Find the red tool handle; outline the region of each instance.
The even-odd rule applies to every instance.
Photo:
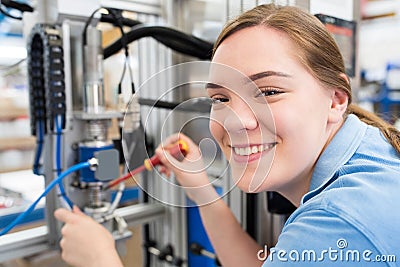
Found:
[[[180,161],[185,157],[189,150],[188,144],[184,141],[180,140],[175,143],[165,147],[166,151],[167,149],[171,155]],[[156,166],[160,164],[160,160],[158,156],[156,155],[155,155],[149,159],[144,160],[144,165],[147,170],[151,170]]]
[[[145,170],[145,169],[150,170],[155,166],[160,164],[160,161],[157,155],[155,155],[149,159],[144,160],[144,165],[143,165],[137,168],[123,176],[108,183],[102,190],[106,190],[130,178],[134,175],[139,173]],[[170,153],[173,156],[179,160],[183,160],[184,156],[185,157],[189,150],[188,145],[187,143],[181,140],[179,140],[179,141],[166,147],[166,148]]]

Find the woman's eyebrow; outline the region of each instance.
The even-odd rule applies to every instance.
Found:
[[[224,88],[224,86],[214,83],[210,82],[207,82],[205,88],[207,89],[211,89]]]
[[[266,77],[274,76],[285,77],[292,77],[292,76],[286,73],[273,71],[262,71],[264,72],[257,73],[250,76],[249,77],[250,80],[253,81]]]
[[[288,77],[288,78],[292,77],[291,75],[283,72],[271,71],[264,71],[252,75],[247,78],[246,79],[245,83],[250,83],[259,79],[266,77],[276,76],[281,77]],[[207,89],[211,89],[226,88],[225,86],[211,82],[207,82],[205,88]]]

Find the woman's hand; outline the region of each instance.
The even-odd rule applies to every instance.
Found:
[[[180,185],[184,188],[188,197],[198,205],[207,204],[219,198],[219,197],[209,180],[205,169],[200,149],[191,139],[182,133],[178,133],[170,136],[160,145],[157,148],[155,152],[159,158],[162,164],[159,168],[159,171],[169,177],[172,171]],[[169,145],[178,141],[179,139],[187,143],[189,148],[188,152],[183,160],[179,161],[170,154],[166,148]]]
[[[62,250],[61,256],[67,263],[77,267],[85,267],[94,266],[98,267],[103,266],[112,266],[116,267],[123,266],[115,249],[115,242],[110,232],[90,217],[81,212],[78,207],[74,206],[72,212],[65,209],[57,209],[53,215],[60,221],[65,223],[61,230],[62,238],[60,242],[60,246]]]

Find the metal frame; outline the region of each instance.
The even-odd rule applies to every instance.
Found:
[[[0,263],[9,260],[29,256],[38,253],[50,250],[55,248],[49,242],[49,228],[46,226],[43,226],[8,234],[0,238]],[[139,204],[122,208],[116,210],[116,214],[124,218],[127,222],[129,226],[133,226],[158,220],[164,217],[166,212],[165,206],[157,203],[152,204]]]

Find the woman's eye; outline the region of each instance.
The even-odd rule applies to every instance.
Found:
[[[260,88],[260,92],[259,92],[258,96],[273,96],[283,93],[281,90],[274,88]]]
[[[211,97],[211,102],[212,104],[216,104],[228,102],[228,98],[223,97],[219,97],[219,96],[217,97]]]

